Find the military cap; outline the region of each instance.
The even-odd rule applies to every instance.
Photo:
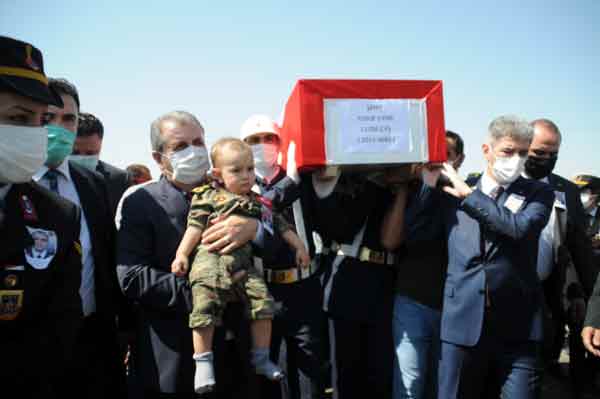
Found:
[[[594,192],[600,192],[600,178],[590,175],[578,175],[573,178],[573,182],[582,190],[584,189],[588,189]]]
[[[41,52],[36,48],[28,43],[4,36],[0,36],[0,87],[4,87],[19,94],[39,102],[63,107],[63,104],[60,96],[49,88],[48,81],[43,68],[43,58]]]

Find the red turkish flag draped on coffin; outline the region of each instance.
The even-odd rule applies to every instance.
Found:
[[[446,149],[442,85],[441,81],[393,80],[320,80],[305,79],[297,82],[286,105],[281,133],[282,164],[287,165],[287,157],[294,157],[298,171],[328,165],[368,165],[422,162],[441,162],[446,160]]]

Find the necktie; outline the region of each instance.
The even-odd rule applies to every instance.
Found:
[[[59,172],[53,169],[49,169],[45,174],[45,177],[48,181],[50,190],[58,194],[59,194],[58,183],[58,178]]]
[[[480,225],[480,250],[483,257],[487,251],[492,243],[489,239],[491,235],[489,231],[482,225]],[[503,192],[505,191],[503,187],[499,185],[492,190],[489,195],[491,199],[497,202],[500,198]]]
[[[498,200],[504,191],[504,188],[500,185],[496,187],[491,191],[490,196],[493,200],[498,201]]]

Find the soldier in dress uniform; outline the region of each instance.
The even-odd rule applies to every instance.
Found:
[[[313,185],[317,199],[315,209],[317,229],[324,242],[331,243],[330,250],[335,254],[324,290],[324,308],[331,320],[330,343],[332,350],[334,398],[347,399],[373,397],[385,399],[391,397],[393,350],[391,319],[392,315],[394,272],[392,266],[394,262],[393,255],[385,251],[381,243],[381,225],[383,217],[393,198],[391,191],[386,187],[371,181],[366,173],[343,173],[330,177],[326,171],[314,174]]]
[[[250,145],[254,156],[256,180],[255,191],[272,201],[274,210],[280,213],[302,239],[309,250],[312,260],[309,267],[303,268],[296,265],[295,255],[288,246],[281,246],[279,250],[263,258],[263,271],[270,292],[275,299],[278,310],[273,321],[273,330],[271,344],[271,359],[287,372],[283,384],[268,384],[263,394],[265,398],[317,399],[323,397],[327,383],[328,365],[326,354],[326,317],[321,307],[322,297],[320,258],[320,249],[315,248],[312,223],[314,213],[309,208],[311,201],[301,197],[310,196],[312,185],[310,175],[305,176],[302,182],[296,183],[276,161],[280,148],[279,127],[272,119],[264,115],[252,115],[241,126],[241,139]]]
[[[71,358],[77,332],[82,321],[82,308],[79,290],[81,275],[81,247],[79,241],[80,214],[76,206],[31,181],[32,176],[45,163],[47,151],[47,131],[41,126],[48,104],[62,107],[61,97],[49,89],[41,52],[30,44],[7,37],[0,37],[0,268],[0,339],[2,349],[0,365],[0,388],[3,397],[32,397],[61,398],[69,379],[64,374],[65,366]],[[47,237],[47,249],[53,248],[54,253],[46,252],[47,256],[35,258],[28,255],[35,246],[34,237]]]

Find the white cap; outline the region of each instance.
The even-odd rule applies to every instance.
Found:
[[[242,125],[240,134],[240,138],[243,140],[253,135],[261,133],[269,133],[274,134],[279,137],[279,126],[269,117],[265,115],[260,115],[256,114],[248,118]]]

